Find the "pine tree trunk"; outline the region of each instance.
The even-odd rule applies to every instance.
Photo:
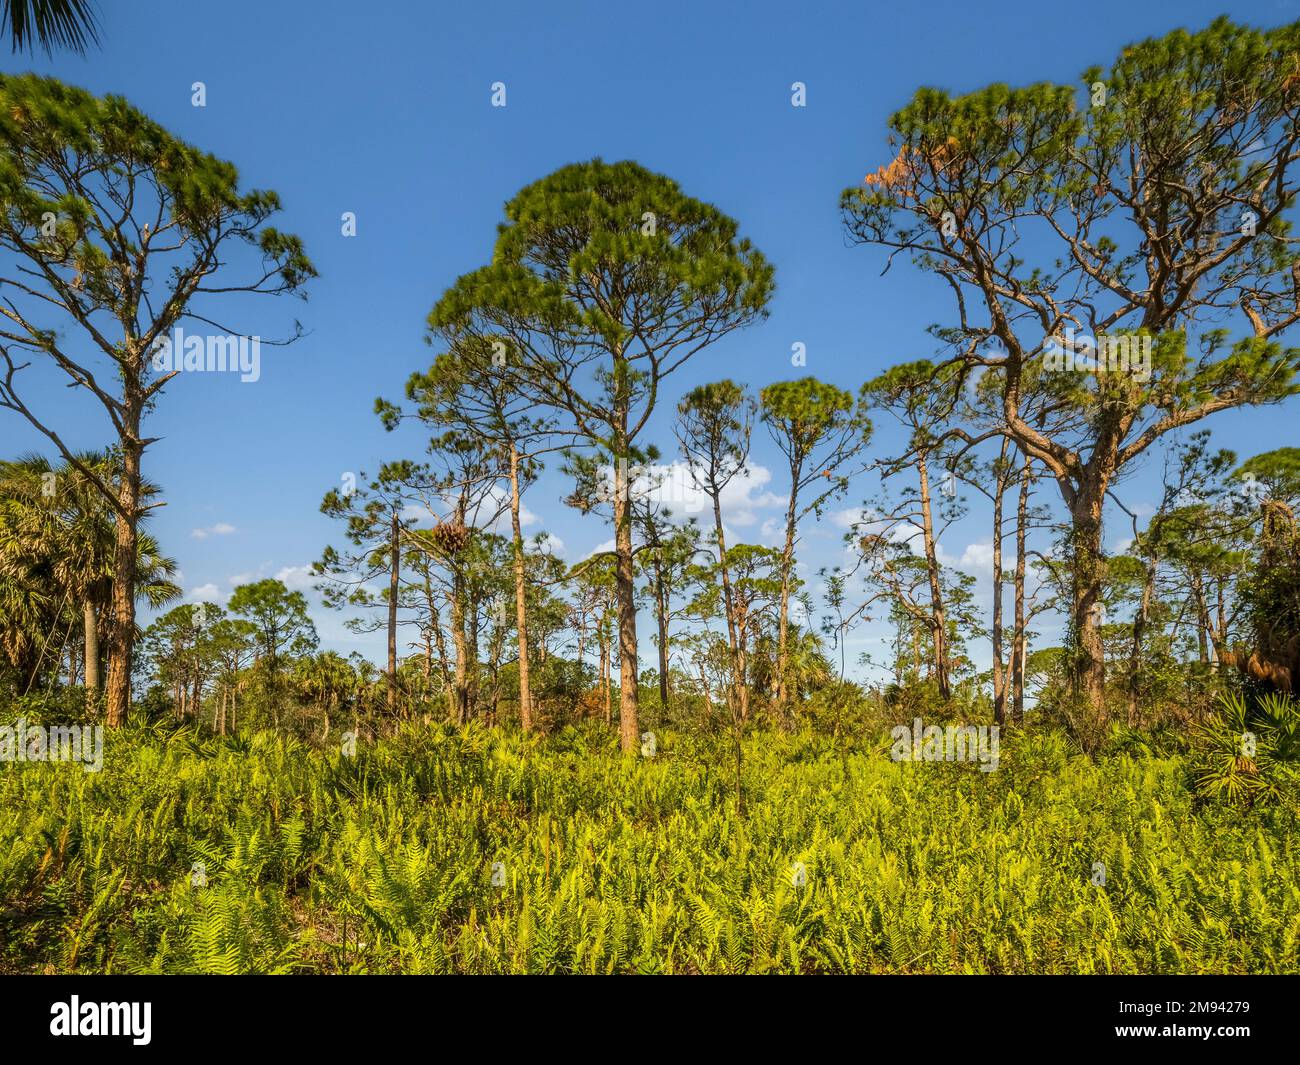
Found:
[[[791,493],[786,516],[785,538],[781,559],[781,581],[779,609],[776,674],[774,681],[774,689],[777,706],[784,718],[787,700],[786,676],[788,668],[789,602],[793,581],[794,550],[797,525],[797,503],[796,488],[802,475],[802,463],[796,462],[791,467]]]
[[[605,695],[605,725],[612,725],[612,634],[606,633],[602,635],[601,659],[602,679]]]
[[[518,666],[521,728],[527,733],[533,727],[530,677],[526,585],[526,564],[521,522],[520,463],[518,449],[512,440],[510,447],[511,518],[514,549],[514,583],[518,652]]]
[[[719,561],[719,566],[722,583],[729,645],[733,701],[738,707],[741,720],[747,722],[749,714],[749,692],[746,675],[746,665],[740,647],[737,625],[735,597],[730,578],[729,566],[726,560],[726,542],[720,506],[720,493],[714,492],[712,496]]]
[[[94,603],[89,597],[83,605],[84,645],[84,664],[85,686],[88,704],[93,707],[96,702],[100,685],[98,620]]]
[[[1024,687],[1027,649],[1025,584],[1027,557],[1026,545],[1027,535],[1028,507],[1032,478],[1032,460],[1026,456],[1023,462],[1017,508],[1016,531],[1016,560],[1014,580],[1014,618],[1013,655],[1011,678],[1013,721],[1018,724],[1023,721],[1024,709]]]
[[[397,670],[397,641],[398,595],[400,572],[400,527],[398,506],[394,505],[391,518],[390,541],[390,569],[387,628],[388,671],[387,680],[387,708],[390,716],[395,716],[397,708],[398,685]]]
[[[133,394],[122,420],[120,439],[122,470],[118,493],[120,513],[116,515],[108,638],[107,699],[106,722],[109,727],[120,727],[125,723],[131,703],[131,681],[135,635],[135,578],[138,548],[138,529],[142,447],[139,441],[141,404]]]
[[[479,702],[480,656],[481,614],[482,602],[481,594],[477,592],[471,595],[467,604],[466,613],[468,633],[468,649],[466,658],[467,674],[467,701],[468,717],[472,718],[477,715]]]
[[[638,703],[638,660],[629,472],[627,459],[626,410],[615,416],[620,420],[619,435],[615,442],[614,481],[614,512],[616,559],[616,588],[618,609],[619,663],[620,690],[619,709],[620,747],[626,755],[639,750]]]
[[[576,660],[578,666],[580,682],[584,682],[585,672],[585,664],[587,620],[585,609],[580,604],[579,613],[579,619]]]
[[[1003,661],[1003,600],[1002,558],[1003,538],[1003,500],[1007,481],[1005,464],[1007,459],[1008,443],[1004,438],[995,477],[993,519],[993,582],[992,637],[994,713],[995,722],[1001,725],[1005,723],[1006,713],[1006,680]]]
[[[1193,575],[1191,585],[1197,620],[1198,646],[1200,661],[1207,666],[1211,663],[1211,623],[1202,576],[1198,573]]]
[[[1148,558],[1145,568],[1142,596],[1133,621],[1129,664],[1127,720],[1128,727],[1135,727],[1138,719],[1141,669],[1141,659],[1146,628],[1149,620],[1158,568],[1156,558]]]
[[[669,664],[670,658],[668,612],[669,606],[662,569],[662,559],[656,556],[655,565],[656,617],[658,633],[659,687],[662,710],[666,713],[669,705],[670,694],[669,675]]]
[[[1101,605],[1103,568],[1102,549],[1102,508],[1106,486],[1102,480],[1093,478],[1081,486],[1071,511],[1073,525],[1072,544],[1074,555],[1071,622],[1075,636],[1074,673],[1076,693],[1082,696],[1093,735],[1103,727],[1106,719],[1105,696],[1105,665],[1099,612]]]
[[[927,565],[931,603],[931,622],[933,647],[934,669],[940,698],[946,702],[951,696],[947,639],[946,614],[943,599],[934,533],[928,465],[923,453],[918,459],[924,549]]]
[[[424,589],[429,617],[429,628],[426,640],[431,636],[438,655],[438,667],[443,686],[444,697],[447,701],[448,718],[454,718],[456,713],[455,694],[455,687],[447,652],[445,637],[441,625],[441,618],[434,598],[431,580],[426,563],[424,570]]]
[[[463,580],[458,574],[453,580],[452,611],[452,632],[454,656],[453,709],[455,725],[464,725],[468,718],[469,707],[468,688],[468,645],[464,598]]]

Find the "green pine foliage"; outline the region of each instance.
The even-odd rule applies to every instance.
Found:
[[[733,780],[716,738],[661,734],[656,758],[630,762],[598,728],[570,728],[546,740],[472,726],[408,729],[347,756],[267,733],[222,739],[138,728],[109,732],[103,772],[87,773],[74,763],[7,763],[0,773],[0,971],[134,972],[857,973],[1300,972],[1300,836],[1294,792],[1248,809],[1199,802],[1182,758],[1138,748],[1087,758],[1057,734],[1021,734],[1004,741],[998,773],[981,773],[973,763],[893,763],[883,747],[849,750],[812,734],[756,733],[745,740],[746,817],[731,813]]]

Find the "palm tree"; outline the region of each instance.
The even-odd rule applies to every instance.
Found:
[[[0,0],[0,26],[9,32],[13,52],[33,51],[37,45],[49,54],[58,46],[83,55],[88,46],[99,42],[97,20],[91,0]]]
[[[84,641],[84,677],[88,700],[95,701],[100,686],[99,619],[106,611],[111,584],[115,536],[115,515],[80,468],[66,463],[56,468],[42,456],[30,455],[13,462],[0,462],[0,600],[6,607],[0,631],[0,648],[13,663],[25,666],[28,686],[35,676],[54,633],[62,628],[66,637],[80,624]],[[137,595],[154,608],[180,596],[182,590],[175,584],[176,562],[163,556],[157,539],[143,532],[137,546]],[[116,476],[117,462],[109,453],[87,453],[75,456],[81,467],[98,473],[107,481]],[[146,483],[141,490],[147,497],[159,494],[159,486]]]
[[[357,675],[349,661],[336,652],[328,651],[317,655],[300,659],[296,667],[295,679],[300,695],[323,711],[324,719],[323,741],[328,739],[331,724],[330,713],[355,692],[358,685]]]
[[[32,514],[17,500],[9,497],[0,486],[0,672],[11,672],[18,690],[25,690],[39,671],[39,666],[49,634],[55,631],[54,619],[59,614],[57,598],[52,594],[51,561],[48,552],[33,552]]]

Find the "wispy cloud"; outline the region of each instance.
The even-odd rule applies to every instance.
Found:
[[[206,539],[212,536],[224,536],[233,534],[237,531],[236,527],[228,523],[223,522],[219,522],[209,527],[192,529],[191,537],[195,539],[202,540]]]

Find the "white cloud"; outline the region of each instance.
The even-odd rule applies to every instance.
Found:
[[[283,568],[276,573],[275,579],[280,581],[291,591],[311,590],[319,579],[312,574],[310,566],[291,566]]]
[[[993,546],[991,541],[987,543],[974,543],[967,545],[956,564],[959,568],[969,571],[992,574],[993,560]]]
[[[218,522],[212,526],[205,528],[194,528],[191,533],[192,538],[201,540],[206,539],[211,536],[222,536],[234,534],[237,530],[233,525],[223,522]]]
[[[767,467],[755,464],[747,467],[735,476],[722,491],[720,501],[725,524],[743,527],[755,524],[758,519],[755,510],[786,507],[789,496],[771,491],[766,487],[772,480],[772,473]]]
[[[858,506],[840,509],[832,512],[828,515],[832,524],[847,530],[857,524],[868,520],[874,516],[873,512],[868,508]]]
[[[229,582],[232,588],[257,582],[263,579],[269,574],[272,565],[271,561],[263,561],[255,572],[245,572],[229,576]]]
[[[649,498],[680,520],[711,514],[712,506],[710,499],[697,483],[688,464],[682,461],[656,463],[634,473],[633,493],[642,498]],[[772,473],[766,466],[752,464],[733,475],[721,492],[719,500],[724,526],[741,528],[755,524],[759,520],[756,511],[784,506],[787,498],[766,488],[772,479]],[[612,467],[606,466],[602,472],[605,482],[604,491],[611,492]]]
[[[196,587],[189,592],[189,599],[194,602],[219,602],[222,598],[220,591],[217,585],[213,583],[209,583]]]

